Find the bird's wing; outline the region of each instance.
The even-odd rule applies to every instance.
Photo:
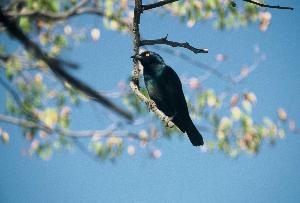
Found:
[[[187,104],[184,95],[181,82],[178,76],[174,70],[171,67],[167,66],[164,70],[162,76],[162,78],[164,86],[164,92],[168,93],[164,96],[166,96],[167,104],[170,104],[170,106],[175,113],[172,120],[176,125],[182,132],[186,132],[190,140],[194,146],[204,145],[203,144],[203,139],[201,135],[193,123],[189,115]]]
[[[182,85],[180,79],[176,73],[171,67],[167,66],[164,69],[162,76],[164,87],[164,92],[167,93],[166,98],[168,100],[167,103],[174,109],[175,115],[177,114],[184,115],[188,114],[188,109],[187,105],[182,88]]]

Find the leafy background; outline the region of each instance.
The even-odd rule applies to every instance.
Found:
[[[83,201],[159,201],[216,202],[263,202],[267,201],[278,202],[297,202],[299,198],[299,162],[297,158],[299,154],[299,135],[290,133],[274,145],[270,144],[269,140],[265,141],[257,155],[244,154],[233,160],[218,151],[211,153],[203,153],[191,147],[187,139],[182,139],[172,136],[171,140],[159,139],[154,147],[162,153],[161,159],[150,160],[148,150],[138,149],[135,156],[122,155],[116,162],[95,162],[73,147],[70,153],[63,149],[47,162],[43,162],[34,157],[22,156],[28,147],[19,130],[9,125],[4,124],[3,128],[9,132],[10,144],[1,146],[0,171],[0,200],[7,202],[25,201],[34,202],[47,201],[45,202],[58,201],[76,202]],[[192,56],[208,64],[216,64],[216,55],[222,53],[229,57],[218,69],[230,74],[240,73],[241,65],[253,63],[258,47],[267,57],[242,85],[235,87],[237,91],[254,91],[258,100],[251,115],[260,122],[263,116],[268,115],[277,119],[276,107],[284,107],[290,117],[299,122],[299,75],[297,55],[298,35],[300,29],[296,26],[299,13],[274,10],[269,10],[272,14],[272,24],[266,32],[260,32],[258,23],[245,28],[220,31],[213,28],[211,22],[195,24],[192,28],[188,28],[175,17],[167,15],[159,16],[148,13],[143,14],[141,28],[143,36],[150,38],[158,38],[167,34],[175,40],[186,40],[196,45],[209,47],[209,54]],[[97,26],[101,31],[101,39],[96,42],[89,40],[68,50],[63,51],[63,57],[79,63],[82,68],[73,73],[103,91],[117,89],[118,81],[127,79],[131,70],[131,42],[127,36],[105,29],[97,17],[84,17],[72,20],[71,25],[78,27],[84,27],[89,30]],[[96,105],[88,103],[72,110],[72,129],[104,128],[108,123],[104,118],[107,113]],[[203,71],[175,57],[162,52],[164,58],[179,74],[189,77],[203,75]],[[213,76],[204,83],[205,87],[212,87],[217,91],[222,90],[227,83]],[[5,108],[5,92],[1,90],[1,109]],[[293,1],[286,1],[286,5],[293,5],[297,11],[300,4]],[[6,36],[1,36],[1,43],[10,41]],[[15,43],[11,43],[9,49],[15,49]],[[86,22],[93,22],[88,28]]]

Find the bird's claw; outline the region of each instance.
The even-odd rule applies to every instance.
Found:
[[[171,117],[166,116],[164,120],[165,120],[165,127],[169,127],[169,122],[172,121],[173,118]]]
[[[174,126],[170,126],[169,122],[171,121],[172,123],[174,118],[177,114],[177,112],[174,112],[176,113],[172,116],[166,116],[164,120],[165,120],[165,126],[168,127],[172,127]]]
[[[170,122],[174,122],[173,121],[174,116],[170,117],[166,116],[164,119],[165,123],[165,127],[171,128],[175,125],[174,124],[170,124]]]

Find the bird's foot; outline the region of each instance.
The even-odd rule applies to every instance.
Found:
[[[153,100],[149,99],[150,100],[146,101],[146,104],[150,113],[151,109],[155,108],[156,106],[155,102]]]
[[[172,123],[174,118],[177,114],[177,112],[172,116],[166,116],[165,120],[166,122],[166,127],[169,127],[168,123],[171,121]]]
[[[165,121],[165,127],[172,128],[174,125],[172,119],[173,121],[174,116],[170,117],[166,116],[165,117],[163,120]],[[170,123],[171,122],[173,123]]]

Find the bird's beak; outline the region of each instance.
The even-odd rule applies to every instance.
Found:
[[[138,54],[139,55],[134,55],[130,57],[137,60],[141,60],[142,58],[142,56]]]

